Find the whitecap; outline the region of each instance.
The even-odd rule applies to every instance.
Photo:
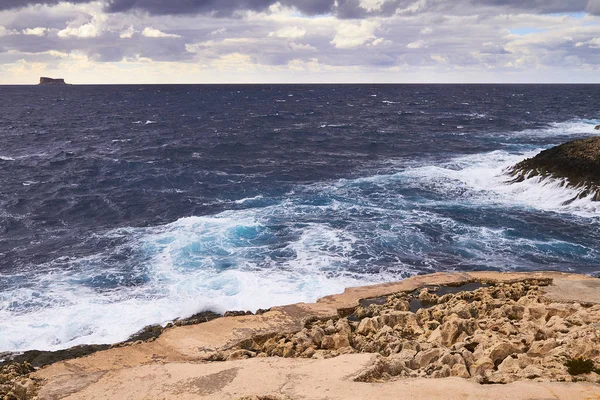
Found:
[[[573,119],[568,121],[551,123],[548,127],[540,129],[529,129],[518,132],[511,132],[509,136],[526,137],[532,137],[537,138],[566,136],[599,135],[600,131],[595,130],[595,126],[600,125],[600,119]]]
[[[239,204],[243,204],[250,201],[258,200],[263,199],[264,196],[262,195],[258,195],[256,196],[247,198],[243,198],[238,200],[235,200],[234,203]]]

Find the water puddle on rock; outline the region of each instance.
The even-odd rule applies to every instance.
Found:
[[[481,288],[487,287],[488,285],[482,283],[476,282],[472,282],[463,285],[457,286],[448,286],[430,287],[426,286],[423,288],[429,289],[430,293],[434,294],[440,297],[447,294],[456,294],[462,292],[471,292]],[[423,304],[421,300],[419,300],[418,296],[421,289],[416,290],[413,294],[413,298],[410,302],[410,312],[416,313],[420,309],[433,307],[436,304]]]
[[[456,294],[462,292],[469,292],[489,286],[487,284],[476,282],[472,282],[456,286],[452,285],[436,286],[425,286],[414,291],[409,294],[411,296],[410,305],[410,311],[414,313],[423,308],[430,308],[436,304],[424,304],[419,298],[419,293],[423,288],[428,289],[431,294],[435,294],[439,297],[449,294]],[[369,307],[371,305],[385,305],[388,299],[387,295],[378,297],[363,299],[359,301],[359,306],[365,308]],[[357,322],[361,320],[353,313],[348,316],[348,320]]]

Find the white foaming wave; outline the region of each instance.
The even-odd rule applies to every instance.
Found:
[[[234,201],[234,203],[239,204],[243,204],[250,201],[258,200],[263,199],[264,196],[262,195],[257,195],[257,196],[246,198],[239,199]]]
[[[510,136],[541,137],[568,136],[583,135],[599,135],[600,131],[595,130],[595,126],[600,125],[600,119],[574,119],[569,121],[551,123],[549,127],[542,129],[530,129],[519,132],[511,133]]]
[[[94,268],[56,268],[44,275],[27,278],[31,289],[18,288],[0,295],[0,351],[57,350],[81,344],[115,343],[124,340],[145,326],[157,323],[164,324],[179,317],[186,317],[204,309],[222,312],[227,310],[267,308],[276,305],[314,301],[319,297],[342,291],[347,287],[384,281],[393,277],[384,275],[372,276],[350,273],[344,270],[355,238],[341,230],[317,223],[298,228],[297,238],[289,242],[286,249],[295,255],[281,263],[266,256],[258,261],[251,253],[267,252],[266,245],[254,244],[245,235],[265,229],[260,222],[260,212],[280,211],[267,208],[259,212],[250,210],[224,212],[213,217],[189,217],[161,227],[145,228],[129,228],[110,232],[108,236],[123,236],[131,238],[138,247],[153,255],[145,264],[145,281],[142,285],[101,291],[76,282],[89,281],[98,270]],[[26,304],[35,301],[37,306],[19,310],[12,309],[10,304]],[[105,276],[118,275],[119,271],[104,271]],[[79,261],[83,263],[92,262],[98,255]],[[222,266],[222,260],[231,260],[232,266]]]
[[[5,156],[0,156],[0,161],[15,161],[15,159],[11,157]]]
[[[518,154],[500,151],[460,157],[445,165],[415,168],[402,173],[406,176],[426,180],[434,183],[439,186],[439,190],[450,191],[457,189],[459,183],[475,191],[467,200],[490,204],[497,204],[501,203],[508,206],[525,206],[546,211],[570,213],[585,217],[600,217],[600,202],[592,202],[592,196],[582,198],[578,198],[580,191],[575,188],[568,186],[564,180],[558,179],[536,177],[527,179],[521,182],[511,182],[514,178],[507,174],[507,169],[524,159],[532,157],[539,153],[543,148],[534,151]]]
[[[123,271],[84,267],[107,254],[102,254],[78,260],[82,268],[64,268],[74,261],[66,259],[46,274],[23,278],[32,289],[17,287],[0,295],[0,351],[57,350],[80,344],[109,343],[122,341],[146,325],[164,323],[208,309],[217,311],[266,308],[274,305],[313,301],[322,296],[342,291],[347,287],[394,280],[414,271],[399,264],[402,271],[390,269],[382,274],[363,274],[350,272],[356,260],[352,252],[362,245],[352,229],[335,228],[326,223],[287,224],[290,231],[283,258],[276,258],[266,241],[256,240],[262,235],[272,234],[264,221],[271,217],[289,220],[289,216],[324,208],[327,212],[352,213],[349,205],[334,201],[327,206],[302,206],[288,202],[256,209],[229,211],[210,217],[186,217],[167,225],[149,228],[126,228],[109,232],[106,237],[125,238],[138,250],[149,254],[143,265],[143,284],[100,291],[81,282],[94,280],[94,274],[117,276]],[[576,200],[565,206],[565,200],[575,196],[572,189],[530,179],[510,185],[504,169],[538,152],[519,153],[495,152],[459,157],[441,165],[411,168],[394,174],[379,175],[353,180],[341,180],[320,189],[360,203],[351,206],[366,212],[375,211],[392,215],[395,211],[390,202],[410,206],[402,196],[390,189],[399,185],[429,185],[443,194],[457,193],[444,201],[528,207],[597,216],[598,209],[587,199]],[[395,248],[412,245],[406,253],[429,252],[427,239],[418,229],[419,225],[434,222],[476,260],[505,269],[513,268],[511,256],[505,259],[501,253],[515,246],[534,247],[548,243],[512,237],[504,230],[468,226],[425,210],[402,210],[397,227],[379,232],[374,224],[363,223],[362,231],[368,230],[382,242],[388,241]],[[390,200],[369,204],[370,199],[361,199],[356,185],[376,185]],[[13,309],[11,304],[24,304],[23,309]],[[326,221],[320,213],[313,221]]]

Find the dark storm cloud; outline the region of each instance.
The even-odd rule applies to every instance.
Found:
[[[399,9],[404,9],[416,3],[416,0],[389,0],[380,5],[377,10],[366,10],[360,6],[359,0],[338,0],[337,7],[334,0],[173,0],[168,1],[160,0],[108,0],[107,9],[112,12],[120,12],[132,10],[140,10],[157,15],[172,15],[208,13],[218,16],[230,15],[238,11],[263,11],[272,5],[278,2],[286,6],[294,7],[304,14],[313,15],[333,13],[342,18],[360,18],[370,15],[392,15]],[[462,10],[467,13],[473,11],[471,7],[486,6],[516,11],[533,12],[544,14],[570,12],[582,12],[587,11],[593,13],[600,13],[600,0],[472,0],[454,1],[428,0],[421,4],[413,13],[442,11],[447,12]]]
[[[23,8],[32,5],[55,5],[62,2],[66,2],[74,4],[79,4],[88,3],[94,0],[71,0],[67,1],[61,0],[0,0],[0,10],[4,10],[13,9]]]
[[[265,11],[272,5],[278,2],[286,6],[294,7],[306,15],[315,15],[332,13],[341,18],[360,18],[370,15],[392,15],[399,9],[404,9],[416,3],[415,0],[387,0],[374,10],[366,10],[360,6],[359,0],[338,0],[336,7],[335,0],[155,0],[105,0],[106,10],[114,13],[134,10],[144,11],[154,15],[178,15],[211,14],[217,16],[229,16],[239,11]],[[457,12],[468,13],[472,11],[472,7],[483,6],[518,11],[542,13],[583,12],[600,13],[600,0],[462,0],[456,1],[428,0],[422,3],[411,13],[430,12],[445,12],[450,13]],[[75,4],[89,3],[94,0],[0,0],[0,10],[21,8],[31,5],[53,5],[63,2]]]
[[[111,12],[120,12],[132,10],[139,10],[158,15],[174,15],[208,13],[225,16],[230,15],[237,11],[263,11],[278,1],[276,0],[152,0],[106,0],[106,9]],[[281,4],[295,7],[300,11],[309,15],[315,15],[330,12],[334,4],[334,0],[281,0]],[[0,5],[0,10],[18,9],[33,5],[55,5],[59,3],[83,4],[92,2],[92,0],[1,0]]]
[[[237,11],[243,11],[247,10],[258,11],[263,11],[278,1],[274,0],[172,0],[168,1],[160,0],[110,0],[107,7],[108,11],[115,12],[120,12],[134,9],[146,11],[151,14],[160,15],[169,14],[173,15],[203,13],[210,13],[219,16],[230,15]],[[331,11],[334,4],[334,0],[283,0],[279,2],[284,5],[296,7],[300,11],[309,15],[323,14]]]
[[[472,0],[471,2],[475,5],[486,5],[498,7],[504,7],[519,10],[519,9],[524,10],[533,11],[541,13],[553,13],[576,12],[580,12],[585,11],[588,5],[594,3],[596,0],[524,0]]]

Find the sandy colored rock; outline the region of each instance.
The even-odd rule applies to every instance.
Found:
[[[326,297],[314,303],[275,307],[262,315],[243,315],[219,319],[202,324],[171,328],[153,342],[99,352],[83,358],[60,362],[37,371],[32,377],[46,380],[39,393],[40,399],[150,399],[236,399],[248,396],[294,399],[340,399],[389,398],[389,393],[410,393],[410,399],[460,398],[465,399],[600,398],[600,390],[594,375],[577,377],[588,382],[546,382],[550,380],[572,380],[563,363],[574,354],[582,354],[599,362],[600,336],[595,324],[600,324],[600,280],[584,276],[555,273],[507,274],[492,272],[421,275],[396,283],[348,289],[342,294]],[[419,288],[475,281],[494,283],[476,291],[440,296],[436,304],[415,314],[405,311],[411,295]],[[385,297],[385,303],[359,307],[359,299]],[[507,385],[480,385],[475,377],[491,382],[501,382]],[[225,361],[202,362],[212,358]]]

